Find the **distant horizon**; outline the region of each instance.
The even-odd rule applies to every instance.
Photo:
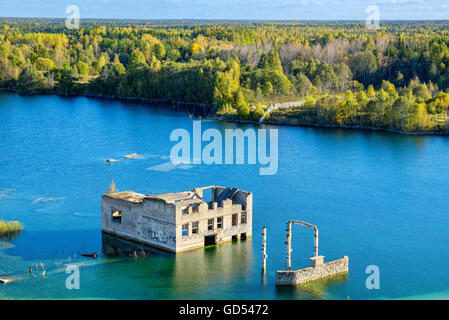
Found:
[[[228,21],[239,22],[255,22],[253,21],[262,22],[360,22],[364,24],[365,20],[357,19],[291,19],[265,19],[261,18],[247,19],[237,19],[194,18],[105,18],[87,17],[85,18],[80,18],[81,24],[83,20],[110,20],[133,21],[206,21],[217,21],[224,22]],[[449,18],[445,19],[390,19],[380,20],[380,25],[383,22],[394,22],[398,21],[405,22],[449,22]],[[25,19],[29,20],[38,19],[45,19],[64,20],[68,17],[38,17],[10,16],[0,16],[0,19]]]
[[[213,1],[199,0],[60,0],[44,0],[38,1],[23,0],[15,2],[7,1],[0,3],[1,17],[62,19],[67,17],[66,8],[70,5],[79,6],[81,19],[87,13],[90,19],[150,20],[205,20],[216,20],[273,21],[364,21],[370,16],[368,8],[373,5],[378,7],[380,21],[426,21],[449,20],[449,3],[445,0],[311,0],[285,0],[281,1],[267,0],[217,0]]]

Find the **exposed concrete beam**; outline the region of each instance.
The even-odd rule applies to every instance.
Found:
[[[293,220],[289,220],[288,224],[289,223],[292,223],[306,226],[314,229],[314,255],[315,257],[318,256],[318,245],[319,243],[318,238],[319,234],[318,231],[318,227],[316,226],[303,221]],[[291,232],[291,226],[290,228],[290,234]]]
[[[262,270],[264,274],[266,271],[266,262],[267,258],[266,249],[266,227],[263,227],[262,230]]]
[[[287,223],[287,228],[286,249],[287,255],[286,262],[286,266],[289,271],[291,268],[291,251],[292,253],[291,244],[291,238],[292,226],[292,222],[290,219]]]

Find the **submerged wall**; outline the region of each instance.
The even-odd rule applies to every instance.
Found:
[[[320,257],[311,258],[312,262],[312,267],[305,268],[297,270],[281,270],[276,272],[276,285],[295,285],[336,275],[346,273],[348,272],[349,260],[347,256],[345,256],[341,259],[328,262],[324,263],[324,256],[318,256]]]

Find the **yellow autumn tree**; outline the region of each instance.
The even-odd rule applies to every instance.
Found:
[[[118,192],[118,189],[116,189],[115,183],[113,179],[111,184],[112,185],[110,185],[107,193],[110,194]]]

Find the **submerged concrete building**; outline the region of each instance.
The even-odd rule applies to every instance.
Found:
[[[233,240],[244,239],[252,236],[252,193],[247,192],[232,188],[210,186],[201,188],[196,188],[192,191],[154,195],[141,194],[129,191],[109,193],[102,196],[102,231],[106,233],[176,253]],[[210,190],[210,201],[206,201],[203,195]]]

